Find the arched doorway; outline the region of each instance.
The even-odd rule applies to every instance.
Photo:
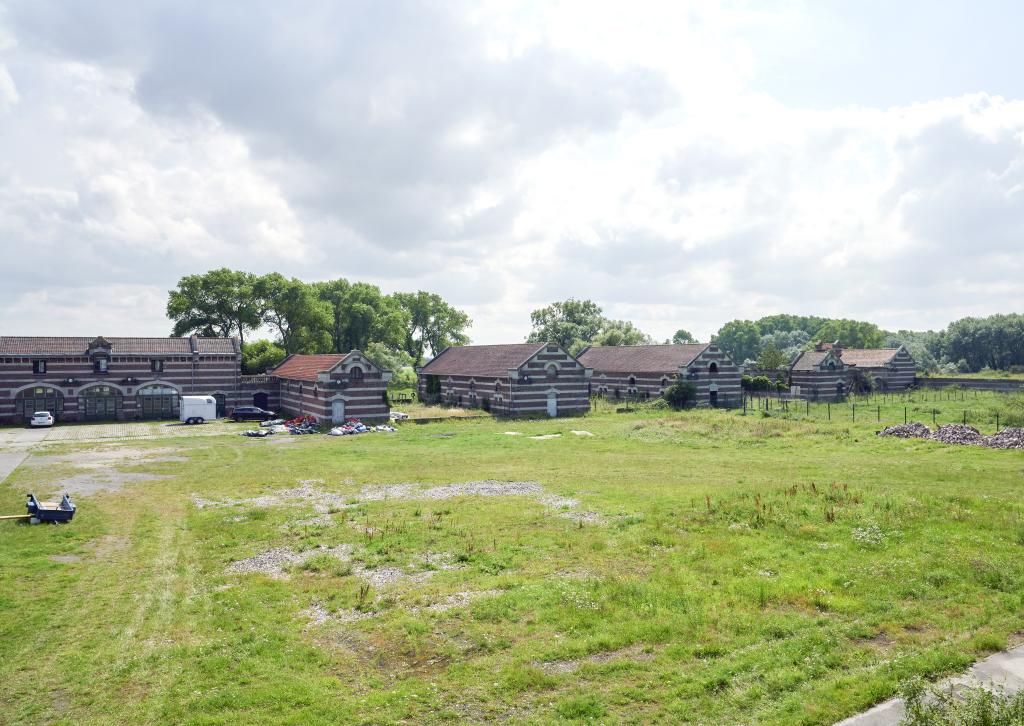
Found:
[[[557,417],[558,413],[557,392],[552,390],[547,393],[547,415],[550,417]]]
[[[79,409],[84,420],[117,420],[122,409],[122,395],[119,390],[111,386],[100,385],[85,389],[80,392]]]
[[[264,392],[258,392],[253,395],[253,405],[262,409],[267,410],[268,408],[268,394]]]
[[[25,420],[31,419],[34,412],[39,411],[49,411],[56,420],[60,420],[60,415],[63,411],[63,394],[55,388],[42,386],[29,388],[18,393],[15,399],[15,415]]]
[[[179,396],[177,390],[170,386],[154,384],[140,388],[137,393],[137,402],[139,414],[142,418],[153,419],[177,418],[179,410]]]
[[[711,407],[718,407],[718,388],[717,384],[712,383],[709,387],[709,403]]]

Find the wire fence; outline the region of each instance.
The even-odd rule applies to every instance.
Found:
[[[767,415],[806,420],[844,422],[867,424],[872,423],[886,426],[918,421],[934,427],[953,423],[973,426],[979,430],[988,429],[996,431],[1008,426],[1016,427],[1024,425],[1024,398],[1018,394],[968,390],[910,390],[905,392],[852,395],[841,401],[829,402],[815,402],[768,394],[754,394],[744,397],[743,415]]]

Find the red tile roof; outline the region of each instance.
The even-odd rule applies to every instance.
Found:
[[[287,358],[276,368],[268,371],[268,374],[284,379],[316,382],[318,373],[330,370],[348,356],[348,354],[314,354],[310,355],[294,354]]]
[[[429,375],[456,375],[506,377],[509,369],[516,369],[536,353],[543,349],[547,344],[526,343],[520,344],[461,346],[449,347],[422,368],[422,373]]]
[[[676,345],[597,346],[590,347],[581,352],[577,357],[581,364],[598,372],[602,371],[626,373],[674,373],[681,367],[690,364],[709,344],[680,344]]]
[[[39,355],[84,356],[96,337],[84,337],[80,336],[62,337],[0,336],[0,355]],[[191,355],[190,339],[185,337],[151,338],[105,337],[111,345],[111,353],[117,355]],[[199,352],[203,354],[221,354],[230,355],[235,353],[235,341],[230,338],[197,338]]]

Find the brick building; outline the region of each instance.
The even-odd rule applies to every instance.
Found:
[[[78,337],[25,337],[1,336],[0,341],[0,422],[11,423],[26,421],[37,410],[51,411],[59,421],[177,418],[180,395],[202,394],[215,396],[221,413],[228,406],[237,404],[242,393],[240,345],[236,339],[189,337],[170,338]]]
[[[832,343],[818,343],[813,350],[803,352],[795,359],[790,368],[790,385],[798,389],[801,397],[813,400],[839,400],[860,385],[869,385],[878,392],[903,390],[914,384],[916,373],[916,363],[904,347],[885,349],[844,349],[838,342]]]
[[[589,388],[593,394],[614,398],[646,399],[659,397],[679,377],[695,384],[697,405],[722,406],[740,405],[741,399],[740,370],[723,350],[713,344],[681,344],[675,345],[597,346],[585,348],[578,356],[580,363],[593,370]]]
[[[591,371],[556,343],[527,343],[499,345],[456,346],[448,347],[418,371],[418,387],[421,400],[430,403],[442,403],[469,408],[481,408],[506,415],[543,414],[554,416],[581,414],[589,411],[588,381]]]
[[[366,423],[379,423],[389,420],[390,410],[387,399],[387,386],[392,376],[391,372],[382,369],[358,350],[345,354],[290,355],[275,368],[267,372],[267,378],[277,391],[280,410],[297,415],[312,415],[319,421],[340,423],[349,418],[356,418]]]

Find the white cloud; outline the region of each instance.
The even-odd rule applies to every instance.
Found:
[[[839,31],[843,25],[791,2],[767,12],[743,3],[645,3],[629,6],[568,2],[381,6],[356,2],[312,4],[301,15],[274,3],[66,6],[16,2],[8,9],[0,74],[0,110],[7,128],[0,138],[0,254],[13,261],[0,270],[0,283],[14,295],[39,284],[40,265],[54,274],[43,283],[53,300],[73,299],[76,290],[100,319],[93,292],[111,285],[134,302],[119,333],[164,332],[164,294],[180,275],[222,265],[319,279],[346,275],[394,289],[434,289],[470,311],[477,342],[519,340],[526,334],[530,309],[571,295],[594,298],[614,317],[629,318],[661,339],[682,326],[705,338],[728,319],[785,311],[867,318],[889,327],[937,327],[957,316],[1024,307],[1017,249],[1024,230],[1024,103],[981,91],[889,106],[786,104],[768,92],[792,58],[768,41]],[[4,332],[68,332],[74,318],[22,307],[0,311]],[[825,35],[812,43],[824,57],[859,57],[849,46],[833,52]]]

